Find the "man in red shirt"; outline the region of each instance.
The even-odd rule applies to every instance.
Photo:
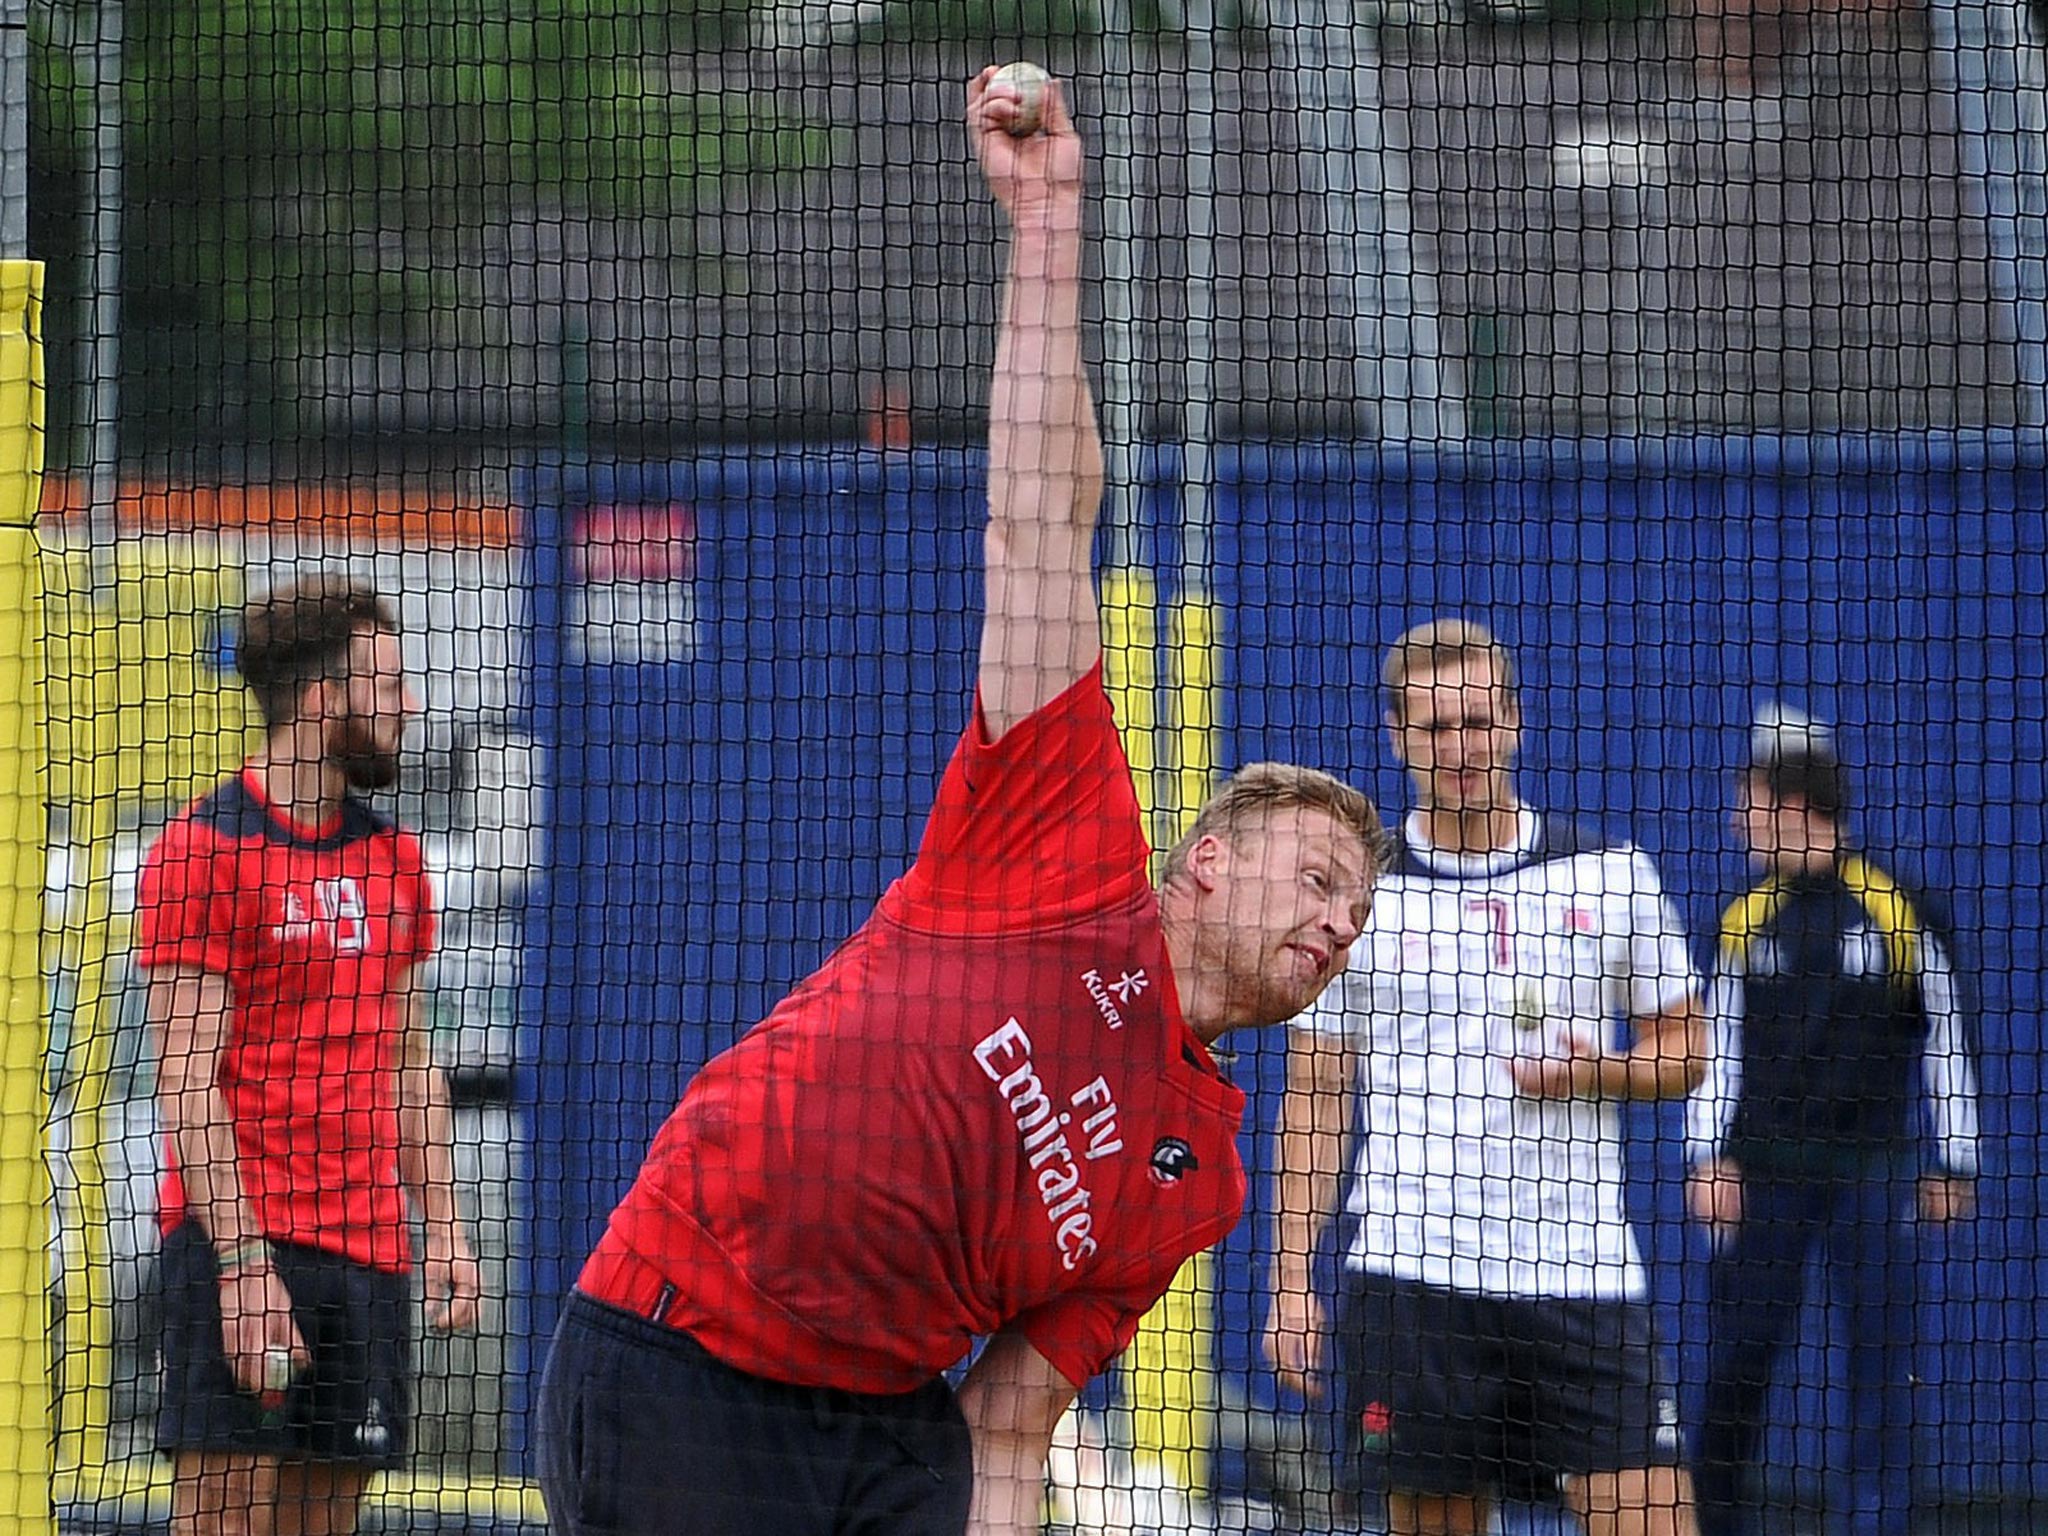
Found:
[[[746,1530],[934,1536],[1035,1529],[1051,1433],[1080,1386],[1119,1354],[1185,1259],[1236,1223],[1246,1187],[1235,1144],[1244,1096],[1220,1074],[1207,1048],[1226,1029],[1292,1018],[1340,972],[1368,909],[1380,826],[1366,798],[1323,774],[1267,763],[1243,771],[1204,809],[1152,890],[1138,804],[1104,689],[1090,551],[1102,486],[1102,455],[1081,355],[1082,147],[1052,87],[1041,132],[1013,136],[1022,98],[989,71],[969,86],[968,128],[1013,235],[991,404],[985,616],[976,711],[943,778],[918,858],[859,931],[734,1047],[699,1073],[662,1131],[566,1306],[539,1396],[542,1483],[557,1536],[690,1536]],[[944,1375],[985,1339],[956,1396]]]
[[[157,1441],[175,1460],[173,1530],[177,1536],[353,1532],[368,1476],[403,1461],[409,1426],[411,1214],[424,1218],[423,1278],[432,1326],[457,1330],[475,1323],[479,1268],[456,1207],[446,1091],[419,1014],[412,977],[432,950],[434,916],[418,843],[356,794],[395,782],[401,732],[417,704],[403,677],[395,617],[373,593],[324,581],[279,591],[244,612],[237,659],[270,731],[262,751],[168,826],[151,851],[140,885],[138,962],[149,971],[149,1009],[159,1048],[159,1105],[170,1148],[162,1194],[163,1394]]]

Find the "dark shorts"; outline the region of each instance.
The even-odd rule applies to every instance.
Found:
[[[956,1536],[965,1529],[972,1483],[969,1430],[943,1379],[904,1395],[869,1395],[780,1384],[726,1367],[685,1334],[578,1295],[569,1299],[546,1365],[537,1407],[541,1485],[555,1536],[722,1536],[754,1530],[788,1536]]]
[[[1553,1492],[1561,1476],[1676,1465],[1681,1457],[1677,1400],[1648,1305],[1631,1302],[1550,1298],[1522,1299],[1461,1292],[1383,1276],[1346,1273],[1337,1327],[1349,1445],[1365,1478],[1391,1489],[1433,1494]]]
[[[410,1426],[411,1287],[408,1277],[367,1267],[332,1253],[273,1242],[273,1261],[291,1296],[294,1317],[313,1362],[294,1383],[280,1408],[267,1412],[257,1397],[236,1388],[222,1342],[215,1252],[198,1223],[186,1222],[165,1237],[158,1269],[162,1294],[161,1393],[156,1442],[161,1451],[232,1451],[391,1469],[404,1464]]]

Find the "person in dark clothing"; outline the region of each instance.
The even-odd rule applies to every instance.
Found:
[[[1764,877],[1724,915],[1710,1001],[1711,1043],[1707,1076],[1688,1103],[1689,1206],[1713,1239],[1708,1373],[1694,1472],[1703,1536],[1742,1536],[1751,1526],[1744,1485],[1760,1444],[1763,1410],[1774,1368],[1791,1337],[1816,1249],[1844,1316],[1852,1420],[1845,1463],[1835,1470],[1847,1498],[1830,1498],[1840,1528],[1856,1536],[1904,1536],[1911,1516],[1912,1353],[1916,1334],[1916,1219],[1941,1223],[1971,1214],[1978,1161],[1977,1084],[1949,936],[1926,904],[1847,842],[1850,778],[1824,725],[1775,705],[1758,717],[1734,827]]]

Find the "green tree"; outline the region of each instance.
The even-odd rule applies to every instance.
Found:
[[[90,32],[81,36],[73,10],[36,1],[29,10],[30,96],[28,118],[28,203],[30,254],[45,264],[44,320],[50,459],[53,469],[69,469],[79,408],[77,355],[71,345],[86,277],[84,266],[84,181],[91,154]]]
[[[747,21],[743,0],[411,0],[128,0],[124,101],[128,372],[147,397],[144,410],[207,410],[289,433],[290,359],[337,345],[390,349],[448,333],[465,301],[461,271],[421,256],[459,222],[538,208],[558,218],[660,216],[689,210],[730,176],[776,173],[821,162],[829,149],[822,131],[791,123],[747,95],[697,87],[676,59],[729,41]],[[47,147],[90,153],[61,55],[52,54],[43,73]]]

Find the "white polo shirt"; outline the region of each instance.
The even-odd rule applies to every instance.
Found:
[[[1477,858],[1444,854],[1425,843],[1419,814],[1408,818],[1393,869],[1377,886],[1372,914],[1348,969],[1296,1026],[1346,1041],[1359,1052],[1363,1131],[1349,1204],[1361,1224],[1347,1259],[1350,1267],[1450,1288],[1521,1297],[1640,1298],[1647,1282],[1625,1210],[1620,1115],[1612,1101],[1536,1099],[1519,1092],[1508,1068],[1516,1059],[1561,1050],[1572,1036],[1611,1045],[1617,1018],[1645,1018],[1678,1008],[1700,990],[1683,929],[1650,858],[1630,845],[1589,840],[1568,824],[1524,809],[1514,845]]]

